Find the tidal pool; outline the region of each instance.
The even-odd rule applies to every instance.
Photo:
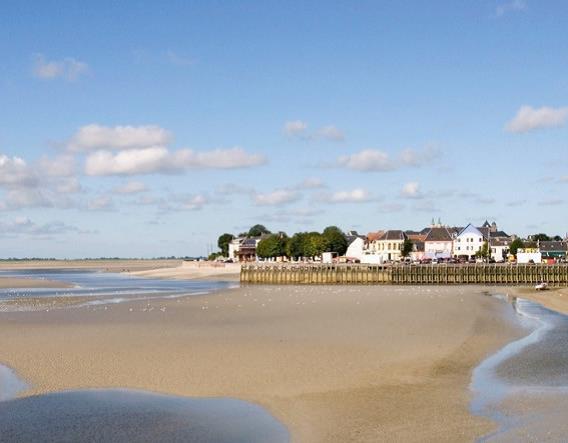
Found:
[[[222,398],[190,398],[164,395],[132,390],[99,390],[71,391],[21,398],[0,402],[0,442],[32,442],[39,441],[68,442],[161,442],[246,443],[266,442],[277,443],[290,441],[286,427],[258,405],[236,399]]]

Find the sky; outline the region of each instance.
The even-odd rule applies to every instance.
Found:
[[[423,229],[434,218],[455,227],[495,220],[501,230],[522,235],[538,232],[564,235],[568,230],[568,37],[568,3],[559,0],[399,1],[96,1],[1,1],[0,10],[0,257],[142,257],[203,255],[215,249],[218,235],[225,232],[237,234],[257,223],[286,233],[320,230],[329,225],[365,233],[382,229]]]

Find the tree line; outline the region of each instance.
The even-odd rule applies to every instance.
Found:
[[[264,236],[264,238],[258,243],[256,253],[259,257],[268,259],[285,256],[289,258],[315,257],[320,255],[325,252],[332,252],[336,253],[340,256],[344,255],[348,247],[347,238],[341,229],[335,226],[328,226],[321,233],[316,231],[308,232],[299,232],[289,236],[283,232],[272,233],[264,225],[255,225],[247,232],[239,234],[240,237],[246,237],[250,238]],[[232,234],[224,233],[218,239],[218,245],[220,252],[215,255],[228,257],[229,244],[235,238]]]

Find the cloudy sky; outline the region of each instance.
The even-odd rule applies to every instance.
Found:
[[[450,1],[343,1],[337,2],[219,1],[125,2],[9,1],[0,4],[0,255],[57,257],[195,255],[206,254],[221,232],[237,233],[260,221],[274,231],[319,230],[330,224],[363,232],[388,228],[423,228],[434,217],[455,226],[495,219],[507,232],[523,234],[539,231],[563,234],[568,230],[568,37],[568,4],[563,1],[508,0]]]

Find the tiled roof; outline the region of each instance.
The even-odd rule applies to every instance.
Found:
[[[541,252],[563,251],[564,252],[568,250],[568,243],[564,242],[556,241],[541,241],[539,244],[539,248]]]
[[[425,242],[432,242],[449,241],[453,240],[452,236],[447,228],[443,227],[439,228],[433,227],[435,228],[430,228],[430,230],[425,238]]]
[[[381,241],[389,241],[400,240],[404,240],[406,237],[405,233],[401,230],[389,230],[385,232],[384,232],[382,236],[378,239]]]
[[[368,241],[370,242],[378,240],[382,235],[383,235],[384,231],[378,231],[376,232],[372,232],[367,235]]]

